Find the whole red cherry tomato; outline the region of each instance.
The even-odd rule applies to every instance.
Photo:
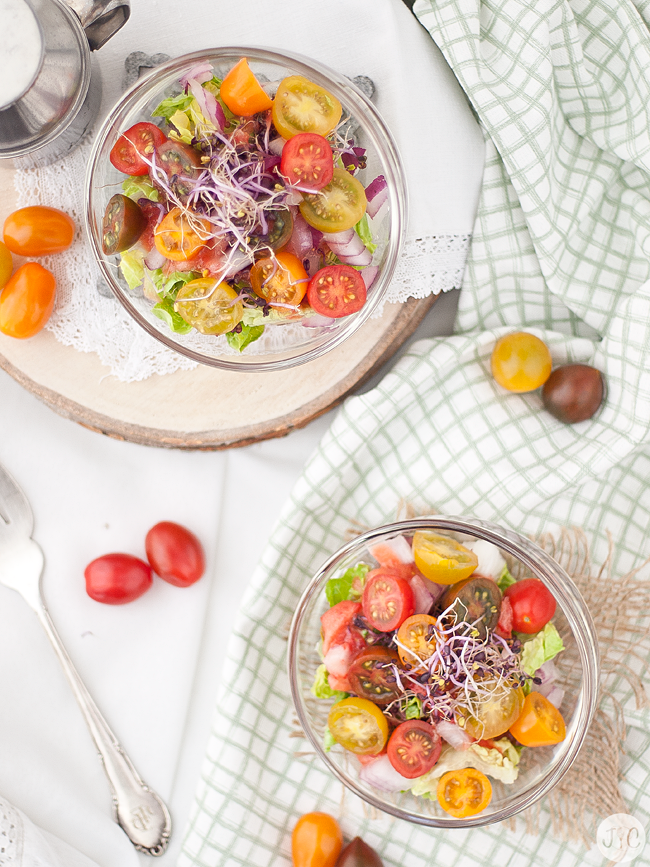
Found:
[[[150,528],[145,540],[146,555],[155,573],[164,580],[176,586],[187,587],[194,583],[203,575],[205,568],[204,552],[201,544],[195,535],[179,524],[167,521],[163,521]]]
[[[515,583],[506,589],[504,597],[509,599],[512,609],[512,630],[528,634],[537,633],[550,621],[556,611],[556,600],[541,580],[534,578],[526,578]]]
[[[136,599],[149,589],[153,582],[151,566],[143,561],[131,555],[122,553],[112,553],[101,556],[89,563],[84,572],[87,594],[96,601],[114,605],[127,603]]]
[[[292,833],[292,859],[294,867],[334,867],[342,847],[343,839],[341,830],[336,820],[328,814],[321,812],[312,812],[304,815],[299,819]]]
[[[41,330],[47,322],[54,307],[56,284],[53,274],[37,262],[27,262],[15,271],[0,293],[0,332],[16,338],[29,338]]]
[[[56,208],[44,206],[29,206],[20,209],[9,215],[5,221],[3,230],[4,242],[11,252],[23,256],[34,257],[62,252],[70,246],[74,238],[75,226],[74,221],[64,212]]]

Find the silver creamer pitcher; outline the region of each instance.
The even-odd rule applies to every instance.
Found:
[[[131,11],[128,0],[0,0],[0,25],[2,32],[0,43],[0,160],[13,159],[20,167],[46,165],[59,159],[72,150],[92,124],[99,109],[101,94],[101,82],[97,65],[91,61],[91,51],[100,48],[127,20]]]

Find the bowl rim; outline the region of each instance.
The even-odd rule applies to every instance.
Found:
[[[218,46],[184,54],[158,65],[140,78],[113,104],[95,136],[86,170],[84,188],[84,220],[86,236],[100,271],[112,293],[142,329],[168,348],[203,365],[241,372],[262,372],[288,369],[319,358],[339,346],[362,326],[385,299],[385,292],[393,277],[405,238],[408,209],[408,192],[404,167],[395,141],[388,126],[377,109],[352,80],[319,62],[293,52],[281,52],[262,46]],[[241,356],[243,360],[231,361],[238,356],[212,357],[178,343],[171,332],[169,336],[155,327],[131,304],[127,295],[119,290],[93,230],[94,174],[102,149],[111,135],[120,133],[117,117],[128,109],[139,94],[145,94],[159,77],[184,70],[202,60],[223,58],[231,55],[293,67],[289,74],[299,73],[306,75],[315,73],[344,95],[347,107],[369,117],[369,122],[363,122],[364,132],[381,157],[382,170],[394,195],[389,211],[388,246],[386,261],[377,278],[381,282],[361,310],[342,321],[329,337],[317,346],[299,354],[264,362],[264,356]],[[290,351],[290,346],[281,352]]]
[[[337,550],[317,571],[302,594],[292,618],[288,641],[288,670],[292,700],[301,726],[317,754],[335,776],[359,797],[379,810],[401,819],[425,826],[443,828],[476,827],[494,824],[516,815],[536,802],[555,787],[574,762],[585,739],[597,707],[600,661],[595,626],[590,613],[577,587],[565,570],[533,541],[512,530],[486,520],[464,516],[453,517],[435,515],[393,522],[364,532]],[[567,620],[579,652],[583,675],[574,715],[574,734],[561,758],[542,779],[517,793],[517,801],[489,814],[459,819],[449,816],[442,817],[417,815],[386,803],[360,787],[329,759],[319,739],[315,737],[308,723],[298,679],[298,649],[299,629],[306,609],[311,600],[323,590],[321,583],[326,575],[357,548],[390,534],[408,533],[420,529],[435,529],[466,534],[491,542],[517,559],[548,586]],[[533,551],[534,557],[526,549]]]

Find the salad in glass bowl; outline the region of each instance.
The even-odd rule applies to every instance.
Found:
[[[140,324],[168,345],[200,361],[218,366],[252,369],[286,367],[317,357],[354,332],[380,303],[393,270],[402,235],[405,187],[394,145],[378,113],[352,82],[321,67],[260,49],[217,49],[186,56],[160,66],[124,96],[97,136],[88,174],[88,223],[92,245],[109,286]]]
[[[290,639],[290,674],[293,699],[305,733],[336,775],[366,801],[401,818],[434,826],[478,825],[505,819],[530,805],[558,782],[575,758],[595,709],[598,665],[593,622],[569,576],[537,546],[516,534],[483,521],[435,517],[397,523],[366,533],[334,555],[312,580],[295,613]]]

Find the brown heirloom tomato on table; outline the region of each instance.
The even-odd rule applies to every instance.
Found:
[[[70,216],[58,209],[45,206],[28,206],[13,212],[5,221],[3,231],[4,242],[11,252],[21,256],[33,257],[59,253],[69,248],[74,239],[75,225]]]

